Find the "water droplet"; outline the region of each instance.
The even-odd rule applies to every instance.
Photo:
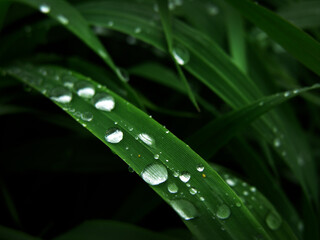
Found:
[[[179,177],[181,181],[185,183],[189,181],[191,177],[190,173],[186,172],[182,172]]]
[[[250,191],[252,192],[256,192],[256,188],[254,187],[250,187]]]
[[[239,202],[237,202],[236,205],[237,207],[241,207],[241,203]]]
[[[263,106],[264,104],[264,102],[262,100],[260,103],[259,101],[259,106]]]
[[[305,161],[303,157],[300,156],[297,158],[297,162],[299,166],[304,166],[305,165]]]
[[[214,16],[218,14],[219,13],[219,9],[216,5],[210,4],[209,4],[207,8],[207,10],[209,14],[210,15]]]
[[[141,141],[150,146],[154,144],[154,139],[149,136],[149,135],[145,133],[142,133],[138,135],[138,137]]]
[[[193,219],[198,216],[198,212],[194,205],[190,202],[184,199],[177,199],[179,200],[174,200],[170,201],[170,204],[173,208],[179,215],[179,216],[185,220],[189,220]]]
[[[120,79],[124,82],[129,82],[130,78],[128,73],[125,69],[121,68],[117,68],[116,71],[116,73]]]
[[[50,98],[55,101],[63,104],[70,103],[72,99],[72,93],[68,90],[64,88],[60,87],[59,87],[52,89],[52,91],[50,93]]]
[[[135,33],[137,34],[141,32],[141,28],[140,27],[136,27],[134,30],[134,34]]]
[[[183,47],[174,47],[172,53],[174,58],[179,65],[183,65],[187,64],[190,58],[190,56],[188,50]]]
[[[154,159],[157,159],[155,160],[159,159],[159,154],[155,154],[154,157]]]
[[[158,4],[156,2],[153,6],[153,10],[156,12],[160,11],[159,10]]]
[[[174,177],[179,177],[179,175],[180,175],[178,171],[174,171],[173,174]]]
[[[43,13],[48,14],[50,11],[51,10],[49,5],[45,4],[41,4],[39,7],[39,10]]]
[[[231,179],[226,179],[227,184],[232,187],[236,185],[235,181]]]
[[[287,91],[284,93],[284,97],[289,97],[291,93],[289,92],[291,91]]]
[[[167,187],[169,192],[172,193],[177,193],[178,191],[178,186],[174,183],[169,183]]]
[[[271,230],[277,230],[280,226],[282,222],[281,216],[275,212],[271,212],[267,215],[266,219],[266,222],[268,226]]]
[[[166,133],[167,135],[169,132],[169,130],[167,130]]]
[[[279,138],[274,139],[274,142],[273,143],[275,147],[280,147],[281,143],[281,142]]]
[[[242,182],[242,186],[245,187],[249,185],[245,182]]]
[[[201,201],[205,201],[205,198],[204,197],[200,197],[199,200]]]
[[[85,98],[90,98],[94,96],[95,92],[95,90],[92,84],[89,83],[84,81],[80,81],[82,82],[78,82],[75,84],[75,88],[77,92],[78,96]]]
[[[216,215],[219,219],[225,219],[229,218],[229,217],[231,214],[230,208],[227,205],[223,204],[218,208]]]
[[[294,95],[295,94],[297,94],[301,91],[298,89],[297,89],[293,90]]]
[[[198,164],[196,168],[198,172],[203,172],[204,170],[204,166],[201,164],[199,164],[199,166]]]
[[[298,230],[301,232],[305,231],[304,230],[304,223],[301,221],[299,221],[298,224]]]
[[[141,175],[144,181],[151,185],[158,185],[164,182],[168,179],[168,172],[166,168],[163,164],[157,163],[156,163],[148,165],[142,172]]]
[[[85,112],[81,114],[81,118],[83,121],[87,121],[90,122],[93,118],[93,114],[90,112]]]
[[[129,166],[128,169],[129,172],[132,173],[135,171]]]
[[[107,142],[112,143],[119,143],[123,138],[123,132],[120,130],[116,128],[111,128],[106,131],[106,133],[105,138]]]
[[[103,111],[107,111],[109,112],[114,109],[115,105],[115,102],[113,97],[104,93],[98,93],[93,99],[94,104],[96,108]]]
[[[250,195],[249,194],[249,192],[247,191],[243,191],[243,195],[246,196]]]
[[[106,24],[110,27],[114,26],[114,22],[112,21],[110,21]]]
[[[197,189],[196,189],[192,187],[192,188],[189,189],[190,194],[194,195],[198,192]]]
[[[58,15],[57,18],[58,21],[64,25],[68,24],[69,22],[69,21],[66,17],[62,15]]]

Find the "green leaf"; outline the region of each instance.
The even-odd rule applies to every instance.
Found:
[[[85,222],[64,234],[53,239],[54,240],[71,240],[69,239],[86,240],[90,239],[93,240],[103,240],[107,239],[114,240],[122,239],[143,240],[143,239],[148,240],[152,239],[157,240],[164,240],[162,239],[174,240],[175,238],[170,237],[164,234],[153,232],[149,230],[127,223],[108,220],[90,220]]]
[[[261,225],[245,206],[236,207],[236,203],[241,200],[212,168],[191,149],[162,126],[147,115],[103,86],[99,85],[79,74],[57,67],[44,66],[38,67],[30,65],[16,65],[5,69],[9,74],[35,88],[51,99],[104,143],[115,153],[119,156],[136,172],[177,212],[194,235],[201,239],[246,239],[250,236],[261,237],[271,239],[280,234],[284,234],[288,239],[292,239],[292,232],[287,228],[271,229]],[[179,195],[172,193],[178,188]],[[91,99],[94,90],[95,96]],[[70,87],[73,82],[75,87]],[[222,210],[224,214],[220,216]]]
[[[320,44],[309,35],[285,20],[278,15],[267,9],[251,1],[247,0],[225,0],[250,21],[267,33],[270,37],[278,43],[285,49],[293,56],[308,68],[314,72],[318,75],[320,75]]]

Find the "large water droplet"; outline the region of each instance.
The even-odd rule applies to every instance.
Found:
[[[70,22],[69,21],[66,17],[62,15],[58,15],[57,18],[58,21],[64,25],[66,25]]]
[[[75,85],[75,88],[77,92],[77,94],[81,97],[86,98],[90,98],[94,96],[95,92],[94,86],[91,84],[87,82],[83,81],[79,82],[78,81]]]
[[[231,214],[230,208],[227,205],[223,204],[220,206],[219,207],[216,214],[219,219],[225,219],[229,218],[229,217]]]
[[[198,216],[198,212],[194,205],[190,202],[186,200],[182,199],[178,199],[180,200],[174,200],[170,201],[170,204],[173,208],[179,215],[179,216],[185,220],[189,220],[193,219]]]
[[[159,157],[159,154],[155,154],[154,157],[154,159],[157,159],[155,160],[159,159],[160,155]]]
[[[186,183],[187,182],[189,181],[191,177],[190,173],[186,172],[182,172],[179,177],[181,181]]]
[[[48,14],[50,11],[51,10],[49,5],[45,4],[41,4],[39,7],[39,10],[43,13]]]
[[[178,191],[178,186],[174,183],[169,183],[168,186],[168,191],[171,193],[177,193]]]
[[[90,122],[93,118],[93,114],[90,112],[85,112],[81,114],[81,118],[83,121],[87,121]]]
[[[203,172],[204,170],[204,166],[202,164],[198,164],[200,165],[197,165],[196,169],[198,170],[196,171]]]
[[[280,226],[282,222],[281,216],[275,212],[271,212],[267,215],[266,219],[266,222],[268,226],[271,230],[277,230]]]
[[[60,87],[59,87],[52,89],[52,91],[50,93],[50,98],[55,101],[63,104],[70,103],[72,99],[72,93],[68,90],[64,88]]]
[[[120,130],[116,128],[111,128],[106,131],[106,133],[105,138],[107,142],[112,143],[119,143],[123,138],[123,132]]]
[[[158,163],[148,165],[142,172],[141,175],[144,181],[151,185],[158,185],[164,182],[168,179],[168,172],[166,167],[162,164]]]
[[[154,144],[154,139],[149,136],[149,135],[145,133],[142,133],[138,135],[138,137],[141,141],[150,146]]]
[[[115,105],[115,102],[113,97],[104,93],[99,93],[94,97],[93,101],[96,108],[103,111],[107,111],[109,112],[114,109]]]
[[[187,64],[190,58],[190,56],[188,50],[183,47],[179,46],[181,47],[174,47],[172,52],[173,56],[178,64],[180,65],[184,65]]]

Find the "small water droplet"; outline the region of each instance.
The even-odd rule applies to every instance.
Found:
[[[274,142],[273,143],[275,147],[280,147],[281,143],[281,142],[279,138],[274,139]]]
[[[190,56],[188,50],[181,46],[179,47],[174,47],[172,51],[173,56],[176,61],[179,65],[183,65],[187,64],[190,58]]]
[[[116,73],[120,79],[124,82],[129,82],[130,79],[129,74],[125,69],[121,68],[117,68],[116,71]]]
[[[252,192],[256,192],[256,188],[252,186],[251,188],[250,186],[250,191]]]
[[[142,134],[138,134],[138,137],[141,141],[150,146],[154,144],[154,139],[149,136],[149,135],[145,133],[140,133]]]
[[[241,207],[241,203],[239,202],[237,202],[236,205],[237,207]]]
[[[200,197],[199,200],[201,201],[205,201],[205,198],[204,197]]]
[[[202,164],[198,164],[196,168],[198,172],[203,172],[204,170],[204,166]]]
[[[284,94],[284,97],[288,97],[292,94],[291,93],[290,91],[286,91]]]
[[[83,121],[87,121],[90,122],[93,118],[93,114],[90,112],[85,112],[81,114],[81,118]]]
[[[155,160],[159,159],[159,154],[155,154],[154,157],[154,159],[157,159]]]
[[[167,130],[166,133],[167,135],[169,132],[169,130]]]
[[[243,195],[246,196],[250,195],[249,194],[249,192],[247,191],[243,191]]]
[[[219,219],[226,219],[230,217],[231,213],[230,209],[227,205],[223,204],[218,208],[216,215]]]
[[[185,220],[189,220],[193,219],[198,216],[198,212],[194,205],[190,202],[184,199],[177,199],[179,200],[174,200],[170,201],[170,204],[175,211],[179,214],[179,216]]]
[[[178,186],[174,183],[169,183],[167,187],[169,192],[172,193],[177,193],[178,191]]]
[[[179,176],[180,180],[185,183],[189,181],[191,177],[190,173],[186,172],[182,172]]]
[[[190,194],[194,195],[198,192],[197,189],[196,189],[192,187],[192,188],[189,189]]]
[[[234,180],[230,179],[226,179],[227,184],[232,187],[236,185],[236,182]]]
[[[106,24],[110,27],[114,26],[114,22],[112,21],[110,21]]]
[[[61,24],[66,25],[70,22],[69,21],[66,17],[62,15],[58,15],[57,18],[57,19]]]
[[[268,226],[271,230],[276,230],[281,226],[282,220],[280,215],[275,212],[271,212],[267,215],[266,220],[266,222]]]
[[[297,94],[301,91],[298,89],[297,89],[293,90],[294,95],[295,94]]]
[[[242,182],[242,186],[245,187],[249,185],[245,182]]]
[[[160,11],[159,10],[158,4],[156,2],[153,6],[153,10],[156,12]]]
[[[70,103],[72,99],[72,93],[68,90],[64,88],[60,87],[59,87],[52,89],[52,91],[50,93],[50,98],[55,101],[63,104]]]
[[[75,84],[75,88],[77,92],[78,96],[85,98],[90,98],[94,96],[95,92],[95,90],[92,84],[89,83],[84,81],[80,81],[82,82],[78,82]]]
[[[305,161],[303,157],[300,156],[297,158],[297,162],[299,166],[304,166],[305,165]]]
[[[140,27],[136,27],[134,30],[134,34],[135,33],[137,34],[141,32],[141,28]]]
[[[260,103],[259,101],[259,106],[263,106],[264,104],[264,102],[262,100]]]
[[[125,150],[129,150],[129,149],[128,145],[125,149]]]
[[[132,173],[135,171],[129,166],[128,169],[129,172]]]
[[[109,112],[114,109],[115,105],[115,102],[113,97],[104,93],[98,93],[93,99],[94,104],[96,108],[103,111],[107,111]]]
[[[45,4],[41,4],[39,7],[39,10],[43,13],[48,14],[49,13],[51,9],[49,5]]]
[[[219,9],[216,5],[212,4],[210,4],[207,6],[207,10],[209,14],[209,15],[214,16],[218,14],[219,13]]]
[[[179,175],[180,175],[178,171],[174,171],[173,174],[174,177],[179,177]]]
[[[304,225],[302,221],[299,221],[298,224],[298,230],[301,232],[305,231],[304,230]]]
[[[156,163],[148,165],[142,172],[141,175],[144,181],[151,185],[158,185],[164,182],[168,179],[168,172],[166,168],[163,164],[157,163]]]
[[[123,132],[117,128],[111,128],[106,131],[106,133],[105,138],[107,142],[112,143],[119,143],[123,138]]]

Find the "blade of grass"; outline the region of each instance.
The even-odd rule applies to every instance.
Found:
[[[53,239],[54,240],[71,240],[69,239],[86,240],[90,239],[93,240],[103,240],[108,239],[113,240],[117,239],[148,240],[152,239],[157,240],[162,240],[164,239],[173,240],[177,239],[164,234],[155,232],[127,223],[108,220],[90,220],[85,222],[64,234]]]
[[[320,44],[309,35],[285,20],[278,15],[271,11],[251,1],[247,0],[225,0],[232,6],[250,21],[267,33],[270,37],[278,43],[305,66],[320,76]]]
[[[158,8],[159,6],[159,11],[163,28],[165,35],[168,47],[169,53],[171,54],[172,58],[173,59],[177,70],[182,81],[183,82],[186,89],[189,97],[191,101],[197,110],[198,111],[200,111],[198,104],[191,88],[180,66],[185,64],[184,60],[178,62],[177,58],[182,59],[184,59],[179,56],[174,48],[173,44],[172,29],[171,16],[168,7],[168,1],[166,0],[157,0]]]
[[[62,108],[110,148],[115,153],[119,156],[136,172],[170,205],[174,208],[194,235],[201,239],[246,239],[250,236],[260,236],[266,239],[274,239],[276,235],[283,234],[292,240],[292,232],[286,227],[277,226],[277,229],[266,228],[260,225],[261,220],[256,219],[245,206],[234,207],[240,199],[212,168],[192,150],[162,126],[138,109],[104,87],[99,88],[96,83],[81,75],[58,67],[43,66],[39,67],[22,65],[16,65],[6,69],[9,74],[39,90],[45,96],[53,98],[56,104]],[[89,83],[96,91],[96,100],[82,97],[77,95],[77,90],[64,88],[64,76],[68,76],[74,79],[75,85],[79,81]],[[98,94],[107,94],[109,100],[112,107],[110,111],[103,111],[96,107],[101,102]],[[169,193],[167,184],[174,184],[179,190],[179,194]],[[93,120],[89,121],[85,118],[78,116],[78,113],[90,112],[93,116]],[[199,164],[205,168],[201,173],[196,169]],[[225,212],[226,208],[228,214],[223,217],[218,213],[221,211]],[[48,74],[44,76],[38,70],[45,69]],[[57,75],[60,76],[60,81],[55,80]],[[33,78],[26,78],[30,73]],[[193,187],[189,190],[188,184]]]

